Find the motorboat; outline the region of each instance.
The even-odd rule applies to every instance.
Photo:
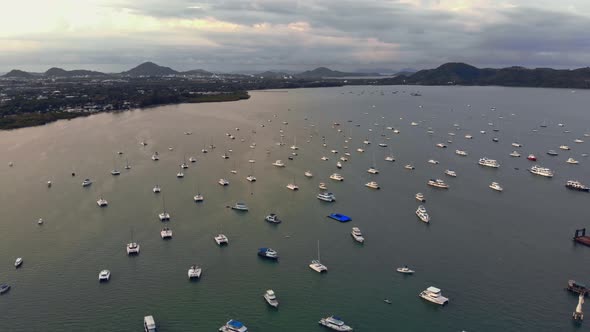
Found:
[[[546,177],[553,177],[554,174],[553,171],[548,168],[545,168],[537,165],[533,165],[529,170],[532,174],[534,174]]]
[[[356,151],[360,153],[363,153],[364,151],[365,150],[361,148],[357,148],[357,150]]]
[[[279,258],[278,253],[274,250],[271,248],[259,248],[257,255],[261,257],[275,260]]]
[[[569,189],[575,190],[579,191],[590,192],[590,187],[587,186],[578,181],[574,180],[570,180],[566,182],[565,186]]]
[[[345,156],[343,156],[339,158],[341,160],[339,161],[346,162],[348,161],[348,158]]]
[[[173,233],[171,229],[167,227],[166,227],[162,229],[160,234],[162,239],[168,239],[172,238]]]
[[[447,169],[447,170],[444,171],[444,175],[445,174],[452,177],[456,177],[457,175],[455,171]]]
[[[325,193],[318,193],[318,195],[316,197],[320,200],[328,202],[332,202],[336,201],[335,195],[333,193],[329,192]]]
[[[537,159],[535,155],[533,154],[529,154],[527,157],[528,160],[532,161],[536,161]]]
[[[104,207],[108,206],[108,202],[105,198],[104,200],[102,197],[97,200],[97,205],[100,207]]]
[[[318,188],[321,190],[326,190],[328,189],[326,184],[322,182],[322,183],[319,184]]]
[[[559,154],[554,150],[549,150],[548,152],[547,150],[547,154],[551,156],[556,156]]]
[[[482,166],[490,167],[495,168],[499,168],[500,166],[500,165],[497,161],[497,160],[486,158],[488,157],[484,157],[479,159],[478,164]]]
[[[266,290],[265,294],[263,296],[267,303],[272,307],[277,308],[279,305],[279,303],[273,290],[269,289],[270,290]]]
[[[309,178],[313,177],[313,173],[312,175],[311,171],[307,170],[309,171],[305,171],[304,175]]]
[[[348,222],[352,220],[350,217],[339,213],[332,213],[327,216],[327,217],[338,221],[344,223],[344,222]]]
[[[282,222],[275,213],[271,213],[265,217],[265,220],[270,223],[277,224]]]
[[[187,169],[189,167],[188,164],[187,164],[183,162],[180,166],[181,169]]]
[[[100,271],[98,278],[99,282],[108,281],[110,280],[111,273],[110,271],[105,269],[105,270]]]
[[[419,202],[424,202],[426,201],[423,193],[417,193],[415,196],[416,200],[421,201]]]
[[[132,242],[130,243],[128,243],[126,247],[127,254],[130,255],[139,254],[140,252],[140,246],[138,243]]]
[[[330,175],[330,179],[337,181],[342,181],[344,180],[343,176],[337,173],[334,173]]]
[[[16,267],[14,268],[19,268],[22,264],[23,263],[23,259],[22,257],[18,257],[15,261],[14,265]]]
[[[198,203],[204,201],[204,197],[201,193],[197,193],[193,198],[194,201]]]
[[[42,225],[44,222],[42,218],[39,218],[37,222],[38,225]]]
[[[342,168],[342,165],[340,161],[339,160],[336,164],[336,167],[340,169]]]
[[[576,164],[580,163],[576,160],[570,157],[571,158],[569,158],[565,161],[570,164]]]
[[[87,187],[91,185],[92,183],[93,182],[89,179],[84,179],[83,183],[82,181],[82,186],[85,187]]]
[[[160,193],[161,191],[161,189],[159,185],[155,185],[152,190],[154,194],[155,193]]]
[[[385,157],[385,161],[392,162],[396,161],[394,160],[396,159],[392,156],[390,155]]]
[[[395,270],[398,272],[404,274],[411,274],[415,273],[415,271],[411,269],[406,266],[402,267],[399,267]]]
[[[215,242],[220,246],[228,244],[228,237],[227,239],[226,235],[220,233],[214,237]]]
[[[11,287],[10,285],[6,284],[0,284],[0,294],[3,294],[9,291]]]
[[[228,321],[224,326],[220,327],[218,331],[221,332],[247,332],[248,328],[242,323],[236,320],[231,319],[233,320]]]
[[[199,266],[195,265],[192,265],[189,269],[187,274],[189,279],[200,278],[202,271],[202,270]]]
[[[369,145],[372,143],[367,139],[363,141],[363,144],[368,145]]]
[[[509,154],[509,155],[513,157],[520,157],[521,155],[518,151],[514,151]]]
[[[457,149],[455,152],[457,155],[463,156],[467,156],[469,154],[466,151]]]
[[[511,145],[514,147],[522,147],[522,144],[515,142],[514,141]]]
[[[437,143],[436,146],[440,148],[447,148],[447,145],[446,145],[442,143]]]
[[[574,142],[577,143],[582,143],[585,142],[581,139],[575,139]]]
[[[429,223],[430,218],[428,213],[423,205],[420,205],[416,211],[416,214],[420,219],[421,220],[426,223]]]
[[[227,186],[229,185],[229,181],[226,179],[225,179],[222,178],[218,180],[218,183],[222,186]]]
[[[414,170],[415,168],[413,165],[409,164],[408,164],[404,166],[404,168],[410,170]]]
[[[439,179],[430,179],[427,184],[431,186],[439,188],[448,189],[449,187],[443,180]]]
[[[312,260],[310,265],[309,266],[311,269],[319,273],[326,272],[328,271],[327,267],[321,263],[320,258],[320,254],[319,241],[318,239],[317,246],[317,251],[318,257],[316,260]]]
[[[231,208],[235,210],[242,211],[248,211],[249,209],[247,205],[245,203],[241,202],[236,202]]]
[[[561,145],[559,148],[562,150],[571,150],[571,148],[569,146],[565,145]]]
[[[331,149],[331,153],[336,154],[338,153],[338,151],[333,149],[332,151]]]
[[[168,212],[164,211],[164,212],[158,214],[159,220],[162,222],[166,221],[170,221],[170,214]]]
[[[285,164],[280,160],[277,160],[271,164],[275,166],[278,167],[285,167]]]
[[[427,163],[434,164],[439,164],[439,161],[431,159],[427,161],[429,162]]]
[[[373,174],[378,174],[379,172],[379,170],[374,167],[370,167],[367,171],[368,173]]]
[[[257,180],[255,176],[251,175],[250,175],[246,177],[247,181],[251,182],[255,182]]]
[[[297,186],[295,183],[289,183],[286,187],[291,190],[295,191],[299,190],[298,184]]]
[[[468,135],[463,136],[467,139],[472,139],[473,137],[473,136],[468,134]]]
[[[420,297],[430,302],[435,303],[440,305],[444,305],[448,303],[449,299],[441,295],[441,290],[435,287],[430,286],[426,289],[419,294]]]
[[[488,186],[492,189],[498,191],[503,191],[503,189],[500,185],[500,184],[496,182],[493,182]]]
[[[151,157],[151,158],[153,161],[157,161],[159,160],[159,156],[157,152],[155,152]]]
[[[379,143],[378,145],[381,147],[386,147],[389,146],[385,143]]]
[[[353,328],[345,324],[342,320],[342,319],[336,316],[328,316],[330,317],[322,318],[319,322],[319,324],[336,331],[353,331]]]
[[[224,159],[229,159],[229,155],[227,153],[223,153],[221,157]]]
[[[491,139],[493,140],[491,141],[495,142],[499,142],[499,138],[495,137]]]
[[[119,170],[115,169],[113,169],[110,173],[112,174],[110,175],[117,176],[121,174]]]
[[[351,232],[351,236],[352,236],[354,240],[360,243],[364,243],[364,239],[365,240],[359,228],[357,227],[353,227]]]
[[[365,186],[372,189],[380,189],[380,187],[376,181],[371,181],[367,183],[366,182]]]
[[[325,156],[323,156],[322,155],[321,160],[325,161],[329,160],[329,158]]]

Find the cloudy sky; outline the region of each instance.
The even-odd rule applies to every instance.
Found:
[[[298,70],[322,66],[345,70],[368,68],[425,68],[451,61],[461,61],[476,65],[493,67],[514,65],[569,68],[589,66],[590,60],[590,0],[291,0],[0,0],[0,72],[14,68],[43,71],[52,66],[60,66],[67,69],[83,68],[114,72],[123,70],[147,60],[178,69],[205,69],[222,71],[279,69]]]

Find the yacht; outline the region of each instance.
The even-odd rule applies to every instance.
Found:
[[[378,145],[381,147],[386,147],[389,146],[385,143],[379,143]]]
[[[312,175],[311,171],[307,170],[309,171],[305,171],[304,175],[309,178],[313,177],[313,173]]]
[[[439,188],[448,189],[449,187],[443,180],[439,179],[430,179],[427,184],[431,186]]]
[[[496,160],[485,158],[487,157],[482,157],[484,158],[480,158],[478,164],[484,166],[495,168],[499,168],[500,166],[500,165]]]
[[[510,156],[515,157],[519,157],[521,156],[519,152],[515,151],[514,151],[510,153]]]
[[[499,138],[495,137],[491,139],[493,140],[491,141],[495,142],[499,142]]]
[[[435,164],[439,164],[439,162],[435,160],[431,159],[427,161],[429,162],[427,163]]]
[[[444,171],[445,174],[452,177],[456,177],[457,175],[455,171],[447,169],[447,170]]]
[[[247,181],[251,182],[255,182],[257,180],[255,176],[251,175],[250,175],[246,177]]]
[[[420,297],[426,300],[440,305],[444,305],[448,303],[449,299],[441,295],[441,290],[435,287],[430,286],[426,289],[419,294]]]
[[[328,189],[326,184],[322,182],[321,182],[318,187],[319,187],[320,190],[326,190]]]
[[[580,139],[575,139],[574,142],[577,143],[583,143],[584,141]]]
[[[269,289],[270,290],[266,290],[265,294],[263,296],[267,303],[272,307],[277,308],[279,305],[279,303],[273,290]]]
[[[464,137],[467,139],[471,139],[474,137],[471,135],[465,135]]]
[[[396,161],[394,160],[396,159],[392,156],[390,155],[385,157],[385,161],[392,162]]]
[[[111,171],[111,175],[116,176],[117,176],[121,174],[119,170],[115,169],[114,169]]]
[[[411,122],[411,126],[418,126],[418,123],[414,122]]]
[[[15,261],[14,265],[16,267],[14,268],[19,268],[22,264],[23,263],[23,259],[22,257],[18,257]]]
[[[169,213],[164,211],[165,212],[163,212],[159,214],[158,215],[160,221],[162,222],[166,221],[170,221],[170,215]]]
[[[271,164],[275,166],[278,167],[285,167],[285,164],[280,160],[277,160]]]
[[[167,227],[166,227],[162,229],[160,234],[162,239],[168,239],[172,238],[172,235],[173,233],[171,229]]]
[[[377,174],[379,173],[378,169],[375,168],[371,166],[367,171],[368,173],[373,174]]]
[[[202,270],[199,266],[195,265],[192,265],[189,269],[187,274],[189,279],[198,278],[196,279],[200,278],[202,271]]]
[[[228,244],[228,238],[223,234],[219,234],[215,236],[214,239],[217,244],[221,246],[221,245]]]
[[[569,158],[565,161],[570,164],[576,164],[580,163],[576,160],[570,157],[571,158]]]
[[[363,143],[363,144],[368,145],[372,143],[367,139],[368,140],[364,140]]]
[[[110,280],[111,273],[110,271],[105,269],[105,270],[100,271],[98,278],[99,282],[108,281]]]
[[[318,193],[318,195],[316,197],[320,200],[328,202],[332,202],[336,201],[335,195],[333,193],[329,192],[325,193]]]
[[[351,236],[355,239],[354,240],[360,243],[364,243],[364,239],[365,240],[359,228],[357,227],[353,227],[351,232]]]
[[[364,149],[360,148],[357,148],[357,152],[361,153],[364,152]]]
[[[532,161],[536,161],[537,159],[535,155],[533,154],[529,154],[527,157],[528,160]]]
[[[218,183],[222,186],[227,186],[229,185],[229,181],[225,179],[221,178],[223,179],[219,179]]]
[[[249,209],[247,205],[245,203],[241,202],[236,202],[231,208],[235,210],[242,211],[248,211]]]
[[[424,202],[426,201],[424,196],[423,193],[417,193],[415,196],[416,200],[421,201],[419,202]]]
[[[257,255],[264,258],[273,259],[278,259],[278,253],[274,250],[270,248],[259,248]]]
[[[370,188],[373,189],[380,189],[380,187],[377,182],[373,181],[371,181],[367,183],[366,182],[365,186]]]
[[[144,331],[147,332],[154,332],[157,330],[155,321],[152,315],[148,316],[145,316],[144,319]]]
[[[420,205],[416,211],[416,214],[420,219],[421,220],[426,223],[429,223],[430,218],[428,213],[423,205]]]
[[[529,170],[532,174],[534,174],[546,177],[553,177],[554,174],[553,171],[548,168],[541,167],[537,165],[533,165]]]
[[[516,147],[522,147],[522,144],[515,142],[511,144],[513,145],[511,146]]]
[[[224,326],[220,327],[218,331],[223,332],[247,332],[248,328],[242,323],[236,320],[231,319],[233,320],[228,321]]]
[[[84,187],[87,187],[91,185],[92,183],[93,182],[89,179],[85,179],[82,183],[83,188]]]
[[[395,270],[398,272],[404,274],[411,274],[416,273],[414,272],[416,271],[412,270],[406,266],[402,267],[399,267]]]
[[[334,173],[330,175],[330,179],[337,181],[342,181],[344,180],[343,176],[337,173]]]
[[[413,165],[409,164],[408,164],[404,166],[404,168],[410,170],[414,170],[415,168]]]
[[[286,187],[291,190],[295,191],[299,190],[298,184],[297,186],[295,183],[289,183]]]
[[[319,322],[319,324],[336,331],[353,331],[353,328],[345,324],[339,317],[335,316],[328,316],[330,317],[322,318]]]
[[[442,143],[437,143],[436,146],[440,148],[447,148],[447,145],[446,145]]]
[[[329,160],[329,158],[325,156],[323,156],[322,155],[321,160],[325,161]]]
[[[318,255],[318,259],[316,260],[312,260],[310,265],[309,266],[311,269],[319,273],[326,272],[328,271],[327,267],[321,263],[320,259],[319,240],[318,241],[317,247]]]
[[[503,191],[503,188],[499,185],[500,184],[496,182],[493,182],[488,186],[492,189],[498,191]]]
[[[159,156],[157,152],[155,152],[151,157],[151,158],[153,161],[157,161],[159,160]]]
[[[554,150],[549,150],[548,152],[547,150],[547,154],[551,156],[556,156],[559,154]]]
[[[194,157],[189,157],[189,162],[194,163],[198,160]]]
[[[342,165],[340,161],[339,160],[336,164],[336,167],[339,169],[343,168],[342,167]]]
[[[38,225],[42,225],[44,222],[42,218],[39,218],[37,222]]]
[[[275,213],[271,213],[265,217],[265,220],[270,223],[277,224],[282,222]]]
[[[454,152],[458,155],[462,156],[466,156],[469,154],[466,151],[462,150],[457,150]]]
[[[127,244],[126,249],[128,255],[139,254],[140,252],[140,246],[138,243],[132,242]]]
[[[578,181],[572,180],[568,180],[570,181],[567,181],[565,186],[569,189],[580,191],[590,192],[590,187],[585,186],[585,185]]]
[[[202,194],[198,193],[193,197],[193,200],[198,203],[204,201],[204,196]]]
[[[102,197],[97,200],[97,205],[100,207],[104,207],[108,206],[108,202],[105,198],[104,200]]]

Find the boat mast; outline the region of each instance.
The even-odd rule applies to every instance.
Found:
[[[319,241],[318,239],[317,244],[318,260],[318,262],[321,262],[320,257],[320,252]]]

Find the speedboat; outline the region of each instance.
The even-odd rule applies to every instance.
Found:
[[[533,154],[529,154],[527,157],[528,160],[532,161],[536,161],[537,159],[535,155]]]
[[[277,224],[282,222],[275,213],[271,213],[265,217],[265,220],[270,223]]]
[[[279,303],[274,292],[275,291],[268,289],[270,290],[266,290],[265,294],[263,296],[267,303],[271,306],[275,308],[277,308],[279,304]]]
[[[237,174],[237,170],[230,170],[230,173],[235,174]]]
[[[373,181],[371,181],[367,183],[366,182],[365,186],[370,188],[373,189],[380,189],[380,187],[377,182]]]
[[[462,150],[457,150],[454,152],[458,155],[462,156],[466,156],[468,155],[466,151]]]
[[[413,165],[409,164],[408,164],[404,166],[404,168],[410,170],[414,170],[415,168]]]
[[[235,210],[242,211],[248,211],[249,209],[247,205],[245,203],[241,202],[236,202],[231,208]]]
[[[204,200],[204,196],[202,194],[198,193],[193,197],[193,198],[195,202],[203,202]]]
[[[285,164],[280,160],[277,160],[271,164],[275,166],[278,167],[285,167]]]
[[[328,189],[326,184],[322,182],[323,183],[320,183],[318,187],[319,187],[320,190],[326,190]]]
[[[455,171],[447,169],[447,170],[444,171],[445,174],[452,177],[456,177],[457,175]]]
[[[233,320],[228,321],[225,325],[219,328],[219,332],[247,332],[248,328],[242,323],[236,320],[231,319]]]
[[[478,162],[479,165],[484,166],[495,168],[499,168],[500,166],[500,165],[496,160],[487,158],[488,157],[482,157],[484,158],[480,158]]]
[[[220,179],[219,179],[218,183],[222,186],[227,186],[229,185],[229,181],[226,179],[222,179],[224,178]]]
[[[499,185],[500,184],[496,182],[493,182],[488,186],[492,189],[498,191],[503,191],[503,188]]]
[[[334,194],[329,192],[327,193],[318,193],[317,198],[323,201],[330,202],[334,202],[336,199]]]
[[[565,186],[569,189],[575,190],[579,191],[590,192],[590,187],[587,186],[578,181],[572,180],[568,180],[570,181],[567,181]]]
[[[225,235],[220,233],[214,237],[215,242],[219,245],[222,246],[220,245],[228,244],[228,239]]]
[[[378,174],[379,172],[379,170],[373,167],[370,167],[367,171],[368,173],[373,174]]]
[[[467,139],[472,139],[473,137],[473,136],[468,134],[468,135],[463,136]]]
[[[295,183],[289,183],[286,187],[291,190],[295,191],[299,190],[298,184],[297,186]]]
[[[420,205],[416,211],[416,214],[420,219],[421,220],[426,223],[429,223],[430,218],[424,206]]]
[[[355,239],[354,240],[360,243],[364,243],[364,238],[359,228],[357,227],[353,227],[351,232],[351,236]]]
[[[104,207],[108,206],[108,202],[105,198],[104,200],[102,197],[97,200],[97,205],[100,207]]]
[[[559,148],[562,150],[570,150],[571,148],[569,146],[565,145],[561,145]]]
[[[499,138],[495,137],[491,139],[493,140],[491,141],[495,142],[499,142]]]
[[[392,156],[390,155],[385,157],[385,161],[392,162],[396,161],[394,160],[396,159]]]
[[[532,174],[534,174],[546,177],[553,177],[554,174],[553,171],[548,168],[541,167],[537,165],[533,165],[529,170]]]
[[[449,187],[443,180],[439,179],[430,179],[427,184],[431,186],[444,189],[448,189]]]
[[[334,173],[330,175],[330,179],[337,181],[342,181],[344,180],[343,176],[337,173]]]
[[[170,214],[167,212],[165,211],[163,212],[159,214],[158,213],[159,220],[163,222],[166,221],[170,221]]]
[[[379,143],[378,145],[381,147],[386,147],[389,146],[385,143]]]
[[[160,193],[161,191],[161,189],[159,185],[155,185],[152,190],[155,193]]]
[[[397,272],[405,274],[411,274],[415,273],[415,271],[410,269],[406,266],[402,267],[398,267],[396,270]]]
[[[161,230],[161,238],[163,239],[167,239],[172,238],[173,233],[171,229],[167,227],[166,227]]]
[[[571,158],[569,158],[565,161],[570,164],[576,164],[580,163],[576,160],[570,157]]]
[[[82,183],[83,188],[84,187],[87,187],[91,185],[92,183],[93,182],[89,179],[85,179]]]
[[[110,280],[111,273],[110,271],[105,269],[105,270],[100,271],[98,278],[99,282],[108,281]]]
[[[369,145],[372,143],[367,139],[363,141],[363,144],[368,145]]]
[[[11,286],[7,284],[1,284],[0,287],[0,294],[3,294],[9,291]]]
[[[510,156],[515,157],[519,157],[521,156],[520,153],[516,152],[518,151],[514,151],[510,153]]]
[[[189,279],[198,278],[200,278],[202,270],[199,266],[195,265],[194,265],[190,267],[187,274]]]
[[[334,316],[328,316],[330,317],[322,318],[319,322],[319,324],[336,331],[353,331],[353,328],[347,325],[343,322],[341,318]]]
[[[247,181],[251,182],[255,182],[257,180],[255,176],[251,175],[250,175],[246,177]]]
[[[441,290],[435,287],[430,286],[426,289],[419,294],[420,297],[430,302],[435,303],[440,305],[444,305],[448,303],[449,299],[441,295]]]
[[[264,258],[273,259],[278,259],[278,253],[274,250],[270,248],[259,248],[257,255]]]
[[[435,160],[431,159],[427,161],[429,162],[427,163],[435,164],[439,164],[439,162]]]
[[[313,177],[313,173],[312,175],[311,171],[307,170],[309,171],[305,171],[304,175],[309,178]]]
[[[183,162],[180,166],[182,170],[183,169],[187,169],[189,167],[188,164],[187,164]]]
[[[133,242],[127,244],[126,249],[128,255],[139,254],[140,252],[140,245],[137,243]]]
[[[584,141],[580,139],[575,139],[574,142],[577,143],[583,143]]]
[[[342,162],[347,162],[348,160],[349,159],[345,156],[343,156],[339,158]]]
[[[18,268],[22,265],[23,261],[23,258],[19,257],[15,260],[14,266],[16,267],[14,268]]]

